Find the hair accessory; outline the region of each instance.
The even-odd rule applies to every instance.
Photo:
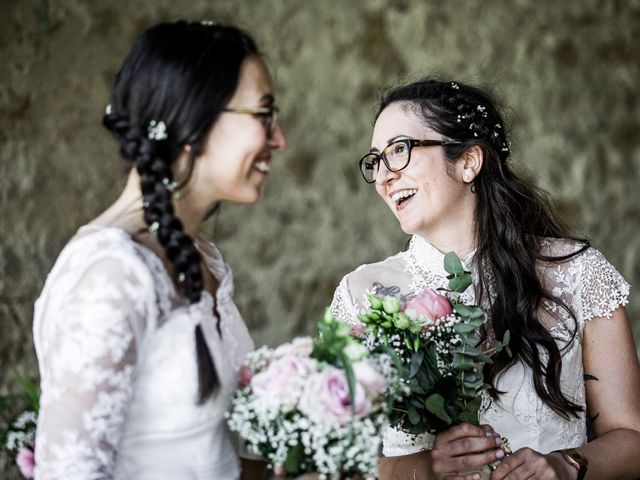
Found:
[[[204,26],[216,26],[217,24],[218,23],[212,20],[204,20],[199,23]]]
[[[144,201],[142,204],[142,207],[146,209],[147,208],[151,205],[150,204],[148,201]]]
[[[148,138],[151,140],[164,140],[168,138],[166,124],[162,121],[157,121],[153,120],[149,122],[148,131]]]
[[[455,90],[459,90],[459,85],[455,82],[451,82],[450,87],[451,85],[451,88]]]
[[[159,227],[159,223],[160,222],[156,221],[149,225],[148,230],[150,233],[154,233],[158,231]]]
[[[174,192],[177,188],[178,186],[178,182],[174,181],[170,181],[169,178],[163,178],[162,182],[166,189],[170,192]]]
[[[110,116],[112,112],[112,108],[111,104],[107,104],[106,108],[105,109],[105,115]]]
[[[177,278],[178,282],[180,283],[184,283],[185,279],[186,281],[186,276],[184,272],[180,272]]]

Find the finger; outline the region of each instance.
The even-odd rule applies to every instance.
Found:
[[[524,455],[519,455],[517,451],[516,453],[508,457],[504,458],[493,472],[491,476],[491,480],[513,480],[519,477],[511,475],[515,475],[516,470],[525,466],[526,464],[526,459]],[[523,478],[527,478],[528,475]]]
[[[485,432],[482,428],[466,423],[464,423],[450,428],[440,433],[436,437],[436,441],[443,442],[441,441],[450,442],[459,438],[468,437],[481,437],[486,436]]]
[[[450,442],[442,448],[448,448],[450,456],[466,455],[470,453],[482,452],[495,449],[501,445],[501,439],[491,434],[486,434],[481,437],[467,437],[458,439]]]

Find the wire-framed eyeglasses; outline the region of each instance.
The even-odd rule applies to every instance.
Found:
[[[419,147],[438,146],[459,145],[463,142],[458,141],[426,139],[422,140],[414,139],[399,139],[390,143],[379,153],[371,152],[365,155],[360,159],[359,164],[361,173],[365,181],[370,184],[375,182],[380,168],[380,161],[382,161],[388,170],[394,172],[401,171],[409,165],[413,148]]]
[[[242,114],[248,114],[260,117],[262,120],[268,137],[271,138],[275,132],[278,120],[279,107],[275,106],[263,107],[247,107],[225,108],[222,112],[226,112]]]

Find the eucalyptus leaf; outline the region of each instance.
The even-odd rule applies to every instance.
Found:
[[[413,378],[417,373],[423,362],[425,353],[424,350],[418,350],[411,355],[410,367],[409,374],[409,378]]]
[[[470,276],[466,276],[462,277],[456,277],[449,280],[449,288],[453,291],[461,293],[465,291],[471,284],[472,280]]]
[[[444,268],[447,273],[458,276],[464,274],[465,272],[464,268],[460,259],[455,252],[448,252],[444,258]]]
[[[410,422],[415,425],[416,424],[420,422],[421,418],[420,414],[418,413],[414,407],[410,406],[409,405],[408,412],[408,417]]]
[[[454,325],[454,330],[458,333],[467,333],[472,332],[476,330],[476,328],[474,325],[463,323],[458,323]]]
[[[449,425],[450,425],[453,421],[447,412],[445,406],[445,400],[441,395],[436,393],[429,396],[425,401],[425,406],[427,410]]]

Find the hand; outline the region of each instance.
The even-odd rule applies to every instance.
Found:
[[[559,453],[555,452],[544,455],[529,448],[521,448],[501,462],[491,476],[491,480],[516,480],[527,479],[548,480],[575,480],[579,472],[567,462]]]
[[[485,465],[504,458],[504,451],[498,448],[501,444],[501,438],[490,426],[484,425],[479,427],[468,424],[460,424],[436,435],[431,455],[431,470],[429,478],[453,480],[474,480],[474,474],[461,475],[457,473]]]

